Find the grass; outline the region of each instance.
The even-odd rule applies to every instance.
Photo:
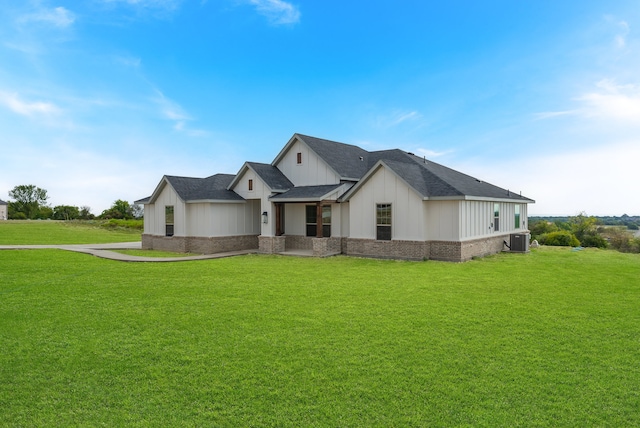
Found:
[[[42,245],[69,244],[86,244],[140,241],[141,230],[123,227],[110,229],[101,227],[102,222],[35,220],[20,221],[13,220],[9,221],[0,221],[0,245],[19,245],[23,244]]]
[[[0,253],[0,404],[0,426],[103,425],[170,426],[634,426],[640,419],[640,256],[600,250],[571,251],[565,248],[543,248],[526,255],[504,254],[466,263],[406,262],[337,257],[321,259],[255,255],[193,262],[169,263],[121,263],[59,250],[4,251]]]

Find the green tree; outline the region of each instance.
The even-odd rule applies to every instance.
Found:
[[[593,216],[588,216],[583,212],[578,215],[569,218],[569,223],[571,226],[571,231],[580,242],[582,246],[591,247],[606,248],[608,245],[607,240],[598,234],[597,227],[599,220]]]
[[[104,219],[133,219],[134,217],[133,210],[129,202],[122,200],[116,200],[113,204],[109,209],[103,211],[100,217]]]
[[[28,219],[43,218],[43,214],[48,210],[43,210],[43,208],[47,208],[46,203],[48,198],[46,190],[35,186],[36,185],[19,185],[9,191],[9,197],[15,199],[9,203],[10,218],[24,218]]]
[[[557,225],[544,219],[529,222],[529,229],[531,233],[532,239],[537,239],[544,234],[546,234],[557,231],[559,230]]]
[[[95,218],[95,217],[91,212],[91,208],[87,206],[84,206],[80,209],[78,218],[82,220],[91,220]]]
[[[78,219],[80,215],[80,212],[77,206],[60,205],[53,208],[53,219],[58,220],[71,220]]]

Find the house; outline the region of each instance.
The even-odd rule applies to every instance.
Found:
[[[3,220],[7,220],[8,218],[8,203],[2,200],[0,200],[0,221]]]
[[[164,176],[150,197],[135,202],[144,205],[143,248],[184,252],[211,253],[257,248],[261,253],[283,253],[289,251],[304,251],[317,256],[337,254],[404,259],[461,261],[502,251],[513,236],[525,237],[528,245],[527,209],[530,199],[399,149],[369,152],[359,147],[295,133],[270,164],[246,162],[235,175],[218,174],[205,178]]]

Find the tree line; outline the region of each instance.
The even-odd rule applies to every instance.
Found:
[[[584,213],[570,217],[529,217],[529,229],[531,233],[531,238],[537,240],[541,245],[583,247],[611,248],[624,252],[640,253],[640,238],[633,233],[640,224],[640,217],[631,217],[625,214],[621,217],[601,217],[589,216]]]
[[[143,209],[140,205],[132,204],[123,200],[116,200],[111,207],[103,211],[100,215],[96,216],[91,213],[90,207],[86,206],[81,207],[69,205],[60,205],[52,207],[47,203],[49,198],[47,190],[41,188],[34,185],[18,185],[8,192],[10,199],[8,203],[8,218],[16,220],[36,219],[71,220],[114,219],[140,219],[143,215]]]

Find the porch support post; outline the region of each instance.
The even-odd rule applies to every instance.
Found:
[[[322,202],[317,202],[316,219],[317,231],[316,236],[317,238],[321,238],[323,237],[323,233],[322,212]]]
[[[282,213],[283,204],[279,203],[275,203],[275,214],[276,232],[276,236],[280,236],[283,234],[282,229],[282,223],[281,219]]]

